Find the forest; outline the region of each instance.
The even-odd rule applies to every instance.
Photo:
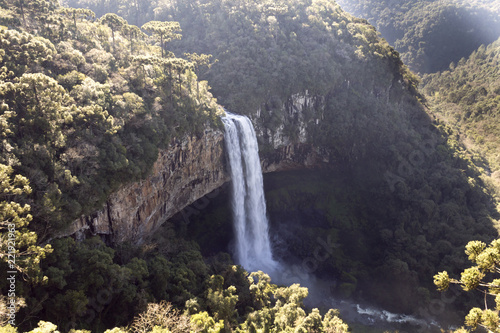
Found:
[[[428,97],[429,102],[433,104],[435,113],[459,131],[469,143],[470,147],[481,152],[488,162],[488,170],[492,180],[498,189],[499,163],[497,149],[499,147],[498,136],[500,124],[498,120],[500,96],[500,39],[487,46],[482,45],[467,58],[463,58],[456,62],[451,63],[446,70],[424,76],[422,84],[422,89]]]
[[[493,272],[500,263],[497,241],[499,224],[500,167],[498,134],[500,6],[494,1],[375,1],[291,0],[269,1],[245,0],[108,0],[32,0],[0,0],[0,212],[1,218],[0,285],[0,332],[392,332],[392,327],[373,327],[345,320],[341,310],[311,304],[307,287],[274,283],[266,272],[247,272],[233,261],[231,250],[232,228],[227,188],[186,226],[179,215],[168,221],[142,243],[116,242],[108,236],[56,237],[77,219],[103,208],[112,192],[149,175],[160,152],[185,135],[202,137],[207,127],[223,131],[221,119],[225,109],[250,116],[258,134],[261,160],[276,159],[275,136],[291,144],[303,144],[322,153],[326,162],[317,170],[297,170],[267,174],[264,179],[270,224],[278,258],[291,265],[308,259],[316,250],[318,239],[327,239],[334,249],[314,270],[315,277],[331,283],[328,297],[367,304],[441,323],[427,330],[463,326],[499,331],[498,312],[482,309],[484,293],[465,293],[449,285],[460,284],[465,291],[486,287],[493,297],[500,292],[494,282],[487,285],[483,282],[486,272]],[[450,286],[454,301],[437,310],[433,306]],[[17,271],[15,298],[9,296],[11,270]],[[9,300],[15,299],[15,325],[9,325]],[[306,98],[300,112],[292,108],[298,95]],[[15,250],[10,244],[15,227]],[[14,266],[9,256],[14,251],[16,259]]]
[[[500,27],[500,8],[498,1],[480,0],[467,1],[461,0],[406,0],[402,1],[380,0],[369,1],[353,0],[338,0],[344,9],[358,16],[366,19],[376,27],[388,41],[392,45],[402,54],[401,58],[413,71],[422,74],[446,70],[451,62],[457,62],[463,57],[467,57],[481,45],[487,45],[497,40]]]

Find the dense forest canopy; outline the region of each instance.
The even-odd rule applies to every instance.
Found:
[[[500,36],[500,5],[499,1],[481,0],[470,1],[458,0],[406,0],[402,1],[382,0],[365,1],[361,0],[339,0],[338,2],[346,10],[361,17],[365,18],[377,28],[388,41],[392,45],[402,54],[402,59],[413,70],[420,73],[430,73],[446,69],[451,61],[457,62],[461,57],[467,57],[482,44],[490,44]]]
[[[100,238],[50,240],[76,218],[99,209],[111,193],[125,183],[147,176],[160,150],[184,135],[202,135],[206,126],[219,127],[222,106],[250,116],[262,134],[260,141],[263,159],[274,154],[269,137],[281,132],[293,144],[301,141],[299,125],[305,128],[306,142],[329,156],[327,173],[284,174],[268,181],[269,210],[278,217],[287,210],[299,217],[311,211],[317,219],[299,239],[288,239],[290,255],[302,260],[314,251],[316,237],[326,235],[339,246],[315,273],[337,281],[333,294],[357,300],[367,300],[394,310],[420,314],[437,297],[431,279],[440,269],[456,273],[467,265],[462,249],[472,238],[488,242],[497,235],[498,211],[478,168],[485,161],[465,150],[456,131],[431,116],[418,89],[419,79],[403,63],[399,55],[369,22],[346,13],[336,2],[328,0],[288,1],[224,0],[200,1],[69,0],[63,8],[55,1],[26,1],[0,0],[0,174],[3,206],[9,209],[4,221],[17,221],[24,250],[26,277],[19,285],[20,330],[33,329],[41,319],[56,324],[62,332],[74,327],[100,332],[113,327],[130,325],[132,331],[212,332],[249,331],[345,332],[347,328],[334,310],[304,310],[303,301],[308,291],[300,286],[275,286],[264,272],[248,274],[224,252],[202,257],[202,237],[219,239],[208,214],[186,231],[169,222],[143,245],[104,243]],[[453,319],[460,318],[471,299],[455,301]],[[434,81],[455,73],[425,77],[425,91],[432,91]],[[7,289],[5,260],[1,261],[2,291]],[[484,50],[484,59],[494,59],[493,47]],[[300,113],[293,107],[299,98],[306,101]],[[490,82],[485,95],[491,96],[497,89]],[[212,215],[229,226],[223,214]],[[299,231],[300,219],[289,225]],[[474,102],[485,94],[480,88]],[[8,236],[3,223],[2,238]]]
[[[499,137],[500,123],[499,115],[500,109],[500,39],[487,46],[482,45],[467,58],[463,58],[456,63],[452,63],[448,70],[424,76],[423,83],[423,90],[437,115],[460,131],[471,147],[478,149],[486,156],[488,163],[487,174],[491,175],[496,186],[500,186],[500,159],[498,152],[500,145]]]
[[[409,86],[416,85],[415,79],[401,63],[398,56],[367,22],[353,17],[343,11],[334,1],[302,1],[260,2],[256,4],[246,1],[194,1],[186,2],[164,1],[154,11],[156,19],[179,21],[183,30],[183,40],[171,44],[175,54],[189,53],[212,54],[217,61],[210,69],[200,68],[201,78],[207,78],[221,103],[230,108],[247,114],[276,100],[283,102],[291,95],[307,90],[312,94],[324,94],[331,89],[357,77],[353,71],[368,70],[367,61],[381,63],[375,67],[387,68],[391,73],[393,68],[409,82]],[[386,80],[390,82],[392,78],[388,75]],[[373,75],[384,75],[380,72]]]
[[[92,12],[78,9],[57,8],[55,4],[40,3],[42,10],[30,2],[22,11],[23,15],[17,22],[19,30],[3,28],[0,32],[0,43],[2,50],[2,146],[1,163],[13,166],[16,170],[29,178],[33,189],[33,212],[36,223],[44,232],[39,236],[44,237],[81,215],[90,213],[101,206],[107,196],[123,182],[141,178],[147,173],[156,159],[158,148],[168,146],[170,139],[189,133],[199,133],[207,121],[216,122],[217,105],[208,90],[207,84],[196,81],[192,62],[172,56],[161,57],[159,48],[147,44],[145,33],[116,15],[109,14],[96,21]]]

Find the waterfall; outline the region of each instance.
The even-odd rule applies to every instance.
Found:
[[[227,113],[222,119],[225,129],[225,142],[228,154],[232,184],[232,199],[233,221],[236,239],[235,250],[236,261],[248,271],[261,270],[270,273],[276,270],[278,264],[273,258],[269,235],[268,224],[263,186],[262,170],[258,153],[258,144],[253,126],[248,117]]]

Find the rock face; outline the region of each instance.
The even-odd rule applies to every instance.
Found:
[[[324,98],[321,96],[310,96],[307,91],[303,94],[298,94],[291,97],[278,109],[270,110],[259,110],[252,119],[256,130],[257,135],[263,145],[268,147],[266,152],[262,161],[264,172],[270,172],[294,169],[311,168],[316,168],[329,163],[330,155],[329,151],[315,146],[308,142],[308,128],[314,129],[315,125],[319,124],[322,118],[322,111],[324,107]],[[280,125],[271,130],[268,126],[269,118],[279,119]],[[288,133],[293,133],[293,138],[291,138]]]
[[[319,148],[309,144],[303,143],[291,143],[279,147],[266,155],[262,160],[262,168],[264,173],[309,168],[317,168],[326,166],[329,161],[329,153]]]
[[[125,185],[110,196],[103,209],[89,216],[83,216],[74,222],[61,237],[73,235],[77,238],[83,238],[90,234],[108,235],[112,242],[129,241],[140,244],[144,238],[153,232],[163,223],[187,206],[223,185],[230,178],[227,170],[224,143],[224,133],[220,130],[207,128],[201,138],[187,137],[171,144],[169,148],[160,152],[150,176],[141,181]],[[253,120],[259,139],[263,144],[272,148],[262,154],[262,165],[264,173],[286,170],[317,167],[328,162],[328,153],[307,143],[302,111],[311,102],[305,97],[295,97],[279,111],[284,122],[294,121],[298,127],[300,135],[299,140],[291,140],[284,135],[282,129],[272,133],[266,131],[257,115]]]
[[[207,129],[201,138],[187,137],[180,141],[174,143],[166,150],[161,151],[150,175],[144,180],[126,185],[111,195],[103,209],[89,216],[83,216],[72,224],[65,234],[59,236],[74,235],[78,238],[90,233],[94,234],[109,235],[113,242],[131,241],[135,243],[141,243],[143,237],[151,233],[169,218],[186,206],[190,204],[224,184],[229,179],[225,164],[223,132],[219,130]]]
[[[321,96],[310,96],[307,91],[303,94],[297,94],[291,97],[284,103],[277,108],[272,108],[265,110],[261,109],[256,112],[252,119],[258,137],[267,144],[275,149],[295,143],[306,144],[308,135],[307,128],[311,125],[318,124],[322,118],[322,111],[324,108],[324,98]],[[278,125],[270,126],[274,129],[269,128],[269,124],[277,121]],[[294,138],[290,137],[285,128],[290,132],[294,133]]]

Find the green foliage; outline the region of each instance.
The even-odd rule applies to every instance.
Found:
[[[2,67],[0,69],[0,79],[3,81],[8,79],[11,80],[22,75],[27,72],[31,72],[39,66],[47,65],[53,58],[56,50],[53,44],[45,38],[34,36],[25,32],[22,33],[16,30],[4,29],[0,29],[0,57],[1,55],[0,63]]]
[[[261,138],[261,155],[267,161],[283,160],[283,152],[273,149],[283,142],[296,154],[299,164],[309,160],[304,142],[320,148],[317,160],[327,159],[349,182],[342,184],[338,190],[323,178],[318,181],[324,184],[319,190],[307,182],[285,180],[291,185],[267,198],[277,215],[292,211],[287,217],[298,225],[296,216],[305,216],[309,220],[318,218],[318,225],[307,228],[301,241],[290,241],[288,250],[302,259],[314,252],[318,235],[339,246],[318,267],[315,273],[327,277],[334,276],[340,280],[335,291],[338,295],[356,297],[362,294],[393,310],[411,312],[427,306],[434,294],[428,276],[439,269],[463,269],[465,255],[457,251],[472,239],[490,240],[496,234],[494,208],[475,166],[476,156],[470,157],[460,144],[455,132],[438,121],[433,121],[421,103],[423,98],[416,89],[421,80],[405,66],[399,53],[365,20],[355,18],[345,12],[333,1],[203,1],[198,2],[166,1],[156,8],[152,1],[135,2],[127,1],[125,8],[102,1],[78,1],[78,5],[100,10],[99,6],[123,15],[130,22],[141,25],[151,20],[180,22],[183,38],[169,42],[168,49],[178,55],[183,54],[193,63],[171,60],[169,52],[163,59],[139,55],[132,58],[134,73],[122,76],[131,81],[131,90],[149,104],[140,91],[151,88],[146,72],[153,65],[161,74],[153,82],[165,90],[154,103],[176,102],[170,92],[195,91],[191,76],[207,79],[220,102],[239,113],[251,114]],[[200,241],[204,252],[223,247],[221,239],[230,237],[224,227],[227,216],[218,211],[191,224],[186,237]],[[442,1],[418,7],[432,12],[431,19],[443,19],[468,16],[448,6],[446,11],[437,10]],[[423,22],[417,33],[426,31],[430,19],[422,19],[422,14],[415,9],[410,20],[400,23]],[[177,110],[172,110],[183,130],[198,120],[184,112],[177,118]],[[159,272],[172,272],[166,263],[159,262],[158,285],[165,286],[168,279]],[[202,54],[212,54],[215,62],[204,68]],[[262,323],[268,320],[268,313],[255,313],[255,320]],[[245,303],[250,295],[239,295],[239,303]],[[186,301],[193,297],[186,292],[178,300]],[[157,288],[155,293],[166,295],[167,288]],[[117,96],[115,102],[125,106],[125,99]],[[238,303],[235,310],[241,315],[244,308]],[[393,7],[397,10],[407,2],[397,2]],[[256,310],[267,301],[262,299],[261,304],[251,304]],[[161,35],[151,33],[161,45]],[[218,238],[206,233],[208,227]],[[231,285],[225,277],[225,289]],[[140,19],[135,15],[143,9]]]
[[[59,12],[63,15],[64,15],[73,20],[73,24],[74,34],[76,37],[78,34],[78,29],[77,20],[91,20],[95,19],[95,13],[92,11],[88,9],[82,8],[72,8],[62,7],[64,8],[59,8]]]
[[[177,39],[181,39],[181,35],[177,32],[181,32],[180,26],[178,22],[169,22],[151,21],[141,26],[142,29],[155,35],[159,39],[161,51],[161,56],[164,57],[164,51],[167,43],[173,40]]]
[[[402,55],[403,61],[413,70],[420,73],[430,73],[445,70],[451,62],[458,62],[462,57],[466,57],[482,44],[489,44],[499,37],[500,19],[499,20],[500,8],[489,1],[477,0],[473,1],[455,0],[438,1],[426,0],[406,0],[402,1],[376,0],[365,1],[357,0],[338,0],[339,4],[346,10],[358,16],[368,19],[382,34]]]
[[[457,130],[477,152],[477,160],[484,156],[483,168],[489,171],[488,182],[496,189],[498,197],[500,185],[500,160],[497,153],[500,143],[498,134],[500,130],[500,122],[497,117],[500,109],[500,90],[496,88],[500,86],[500,75],[498,68],[500,61],[500,40],[498,40],[487,47],[483,46],[472,53],[468,59],[464,58],[448,70],[424,77],[424,91],[435,114]]]
[[[13,176],[13,168],[0,163],[0,254],[1,266],[11,271],[16,270],[24,274],[25,278],[29,278],[35,282],[39,282],[43,277],[40,271],[40,261],[48,254],[52,252],[51,245],[39,246],[37,243],[37,234],[29,230],[28,226],[32,219],[30,212],[30,207],[26,202],[25,196],[32,192],[28,181],[25,177],[18,175]]]
[[[200,133],[209,124],[215,124],[219,108],[209,91],[207,83],[199,83],[190,70],[192,63],[172,56],[168,61],[152,55],[155,49],[144,41],[144,34],[139,28],[129,25],[123,18],[111,13],[94,22],[94,13],[88,9],[62,8],[53,3],[32,2],[28,5],[22,1],[11,3],[21,16],[24,11],[25,32],[8,29],[0,29],[0,91],[1,163],[13,166],[15,171],[28,178],[33,188],[31,209],[33,216],[32,228],[38,231],[41,240],[47,239],[83,214],[89,214],[101,206],[111,192],[124,183],[142,178],[149,172],[157,157],[159,148],[167,146],[173,137],[181,137],[186,133]],[[154,30],[166,40],[177,38],[178,22],[163,22]],[[38,18],[30,14],[35,7],[42,10]],[[141,57],[135,58],[131,53],[141,51]],[[49,11],[53,7],[58,10]]]
[[[116,327],[115,328],[106,330],[106,331],[103,332],[105,333],[128,333],[128,331],[124,329]]]
[[[249,289],[251,294],[254,301],[253,307],[256,309],[262,309],[269,306],[271,303],[270,295],[274,293],[275,290],[272,288],[276,287],[270,283],[271,281],[270,277],[261,271],[256,272],[252,272],[249,276],[250,287]]]
[[[100,19],[101,23],[106,25],[111,28],[113,44],[113,49],[115,49],[115,31],[116,31],[120,30],[123,26],[127,25],[127,23],[124,19],[117,15],[113,13],[109,13],[105,15]]]
[[[273,301],[269,305],[257,309],[253,312],[249,314],[246,320],[237,331],[242,332],[348,332],[348,327],[339,317],[338,311],[331,309],[322,317],[318,309],[312,309],[310,313],[306,313],[303,308],[302,302],[307,296],[308,292],[307,288],[300,287],[298,284],[294,284],[289,287],[280,287],[270,284],[269,276],[259,271],[250,275],[249,279],[251,283],[250,290],[254,290],[253,297],[260,295],[260,297],[255,299],[261,302],[262,298]],[[255,295],[255,290],[261,291]]]
[[[41,321],[38,323],[38,327],[28,333],[59,333],[58,329],[57,331],[57,326],[49,322]]]
[[[131,322],[135,314],[146,307],[147,301],[155,298],[150,288],[155,286],[151,283],[156,276],[150,273],[148,266],[149,259],[132,258],[127,262],[118,265],[115,250],[108,247],[98,238],[92,238],[80,243],[70,239],[61,239],[53,242],[54,251],[43,263],[43,271],[48,277],[47,283],[27,295],[30,312],[66,327],[74,325],[79,328],[91,329],[93,331],[101,331],[105,328],[120,325],[124,326]]]
[[[214,1],[202,1],[195,5],[172,1],[166,2],[154,10],[153,2],[145,1],[144,7],[150,11],[144,16],[145,20],[155,17],[155,21],[147,22],[143,27],[158,37],[161,46],[163,45],[160,27],[166,25],[162,20],[175,20],[183,28],[183,40],[170,42],[170,49],[177,54],[186,54],[195,64],[195,74],[209,81],[219,100],[228,108],[246,114],[260,109],[271,117],[277,104],[286,102],[290,96],[307,92],[312,95],[323,94],[339,89],[343,90],[347,80],[352,87],[368,85],[368,89],[378,90],[382,81],[388,86],[402,77],[407,87],[414,90],[415,79],[399,59],[399,55],[388,45],[366,21],[354,18],[346,13],[333,1],[312,1],[305,3],[298,1],[262,2],[230,2],[218,0]],[[216,61],[205,71],[200,71],[194,56],[198,56],[211,53]],[[102,1],[93,2],[81,0],[69,3],[97,10],[97,3],[104,7],[110,5]],[[166,37],[179,27],[169,23],[163,30]],[[124,17],[137,24],[135,13],[131,11]],[[377,77],[377,87],[371,86],[372,76]],[[132,9],[138,7],[130,1],[126,1]],[[116,13],[124,12],[120,7],[114,7]],[[273,124],[266,124],[274,131]]]
[[[332,291],[336,297],[368,297],[390,311],[417,311],[432,299],[440,297],[426,276],[442,270],[447,270],[453,275],[464,269],[467,256],[461,250],[473,236],[487,243],[496,232],[490,222],[478,223],[476,212],[469,199],[484,203],[483,190],[470,188],[469,181],[458,172],[448,168],[436,174],[435,164],[439,158],[437,154],[429,157],[431,164],[428,169],[423,164],[413,176],[418,185],[407,179],[400,178],[392,193],[372,184],[367,174],[376,175],[379,171],[366,168],[367,160],[359,169],[328,171],[304,171],[286,172],[264,175],[267,208],[271,223],[271,233],[279,237],[278,242],[287,246],[277,248],[276,255],[300,263],[295,274],[301,276],[303,269],[326,280],[334,278],[337,282]],[[458,308],[464,300],[458,298],[455,304]],[[463,190],[466,196],[455,196]],[[455,218],[461,222],[449,223]],[[373,165],[378,159],[369,161]]]
[[[340,319],[338,310],[336,310],[330,309],[324,316],[323,325],[325,332],[326,333],[338,333],[347,332],[349,331],[349,327]]]
[[[500,332],[500,319],[498,313],[500,309],[500,279],[486,280],[487,274],[496,276],[499,272],[500,262],[500,240],[493,240],[487,247],[485,243],[477,241],[472,241],[467,244],[465,253],[469,255],[469,259],[476,265],[464,270],[461,274],[461,280],[451,279],[446,271],[441,272],[434,276],[434,282],[440,291],[448,289],[450,283],[459,284],[466,291],[477,290],[484,294],[485,309],[481,309],[477,307],[471,309],[465,318],[465,324],[474,330],[480,326],[491,332]],[[487,298],[494,298],[495,302],[495,306],[489,309]]]
[[[0,332],[3,333],[16,333],[18,332],[16,327],[9,325],[5,325],[7,326],[0,326]]]
[[[7,0],[4,2],[12,7],[14,12],[18,15],[18,19],[14,22],[21,22],[23,27],[27,29],[31,28],[37,25],[36,22],[38,20],[45,22],[47,22],[50,17],[50,14],[59,7],[59,3],[54,0],[33,0],[29,1],[25,0]]]
[[[225,331],[229,332],[234,323],[235,306],[238,300],[238,295],[235,295],[236,289],[233,285],[225,289],[223,288],[224,282],[224,278],[221,276],[211,276],[209,282],[210,286],[208,290],[207,299],[207,304],[212,313],[214,313],[214,319],[218,321],[223,320]]]
[[[195,314],[191,316],[191,323],[194,328],[196,332],[207,333],[218,333],[222,331],[224,327],[224,320],[219,320],[216,324],[215,320],[206,312],[204,311]]]
[[[74,327],[101,332],[110,327],[130,324],[128,332],[221,332],[244,331],[249,327],[267,327],[273,332],[300,330],[322,332],[346,331],[347,327],[333,310],[328,312],[323,319],[317,310],[307,313],[302,303],[308,293],[307,289],[295,284],[289,287],[278,287],[271,283],[269,276],[259,271],[250,275],[238,267],[217,263],[221,270],[216,271],[217,275],[208,275],[208,268],[203,261],[198,264],[204,268],[194,269],[196,257],[201,257],[191,244],[181,241],[175,247],[176,237],[172,235],[170,248],[175,255],[160,254],[164,249],[140,251],[143,255],[118,263],[116,259],[129,257],[125,252],[116,256],[116,251],[108,247],[97,238],[76,242],[71,239],[61,239],[54,242],[55,251],[43,262],[43,269],[48,278],[47,283],[31,291],[27,300],[30,313],[58,324],[61,329]],[[187,279],[194,280],[198,287],[191,285]],[[113,332],[124,331],[116,327]],[[182,298],[186,293],[191,299]],[[186,311],[182,313],[180,309],[185,307]],[[167,303],[166,298],[173,301]],[[165,291],[160,295],[159,290]]]
[[[480,269],[479,267],[470,267],[472,268],[468,268],[461,274],[461,278],[460,281],[464,290],[469,291],[475,289],[479,286],[480,281],[484,278],[484,274]]]
[[[0,139],[1,161],[31,181],[32,225],[42,240],[49,240],[77,217],[100,208],[110,193],[126,183],[147,175],[157,157],[158,150],[183,135],[202,133],[207,123],[217,124],[220,108],[208,90],[207,78],[222,102],[240,113],[260,112],[259,129],[267,137],[279,136],[281,126],[291,143],[301,142],[304,130],[309,143],[329,150],[332,165],[345,165],[348,178],[357,179],[356,191],[342,194],[346,200],[317,200],[313,189],[304,196],[307,203],[325,211],[326,225],[307,231],[308,242],[295,249],[297,253],[315,253],[311,240],[327,234],[330,246],[341,238],[344,248],[331,252],[320,273],[335,272],[342,294],[355,296],[363,281],[374,280],[373,294],[386,304],[397,298],[401,310],[419,306],[427,293],[418,280],[436,267],[452,267],[463,259],[453,251],[473,237],[484,240],[492,233],[489,204],[481,184],[468,161],[461,159],[457,140],[445,126],[431,123],[418,100],[418,78],[404,66],[398,54],[367,22],[348,15],[332,0],[227,2],[218,0],[195,3],[176,1],[165,3],[152,14],[156,5],[148,1],[123,1],[117,9],[118,1],[94,2],[94,10],[124,13],[128,21],[144,27],[160,45],[162,58],[156,47],[145,42],[142,31],[114,13],[94,22],[90,11],[76,17],[44,9],[38,21],[35,16],[17,16],[27,31],[1,30]],[[41,287],[22,286],[30,312],[25,326],[31,329],[36,318],[48,319],[65,329],[69,326],[100,331],[118,325],[126,325],[153,302],[162,314],[168,301],[175,318],[180,314],[172,309],[188,307],[190,315],[208,313],[197,317],[200,330],[336,331],[347,330],[336,314],[329,311],[323,320],[316,309],[308,315],[301,304],[308,291],[296,285],[286,288],[274,287],[264,274],[254,274],[249,281],[240,268],[227,266],[227,260],[212,259],[213,266],[206,265],[195,245],[171,237],[155,242],[158,250],[145,249],[138,259],[120,255],[95,238],[80,242],[69,239],[51,241],[56,249],[43,265],[43,273],[50,279]],[[371,220],[359,212],[351,217],[350,201],[370,206]],[[144,326],[147,331],[174,330],[151,316]],[[400,167],[417,150],[423,159],[410,159],[415,168]],[[287,193],[275,200],[290,206],[293,193]],[[389,171],[398,173],[388,182],[384,177]],[[190,61],[174,57],[172,51],[185,55]],[[360,264],[361,259],[368,259],[368,269]],[[471,288],[477,281],[477,273],[470,281]],[[182,323],[193,324],[186,314]],[[180,24],[185,38],[179,41]],[[218,61],[209,64],[209,53]],[[19,13],[28,9],[14,6]]]
[[[434,283],[437,287],[439,291],[444,291],[448,289],[451,281],[447,272],[446,271],[438,273],[434,277]]]

